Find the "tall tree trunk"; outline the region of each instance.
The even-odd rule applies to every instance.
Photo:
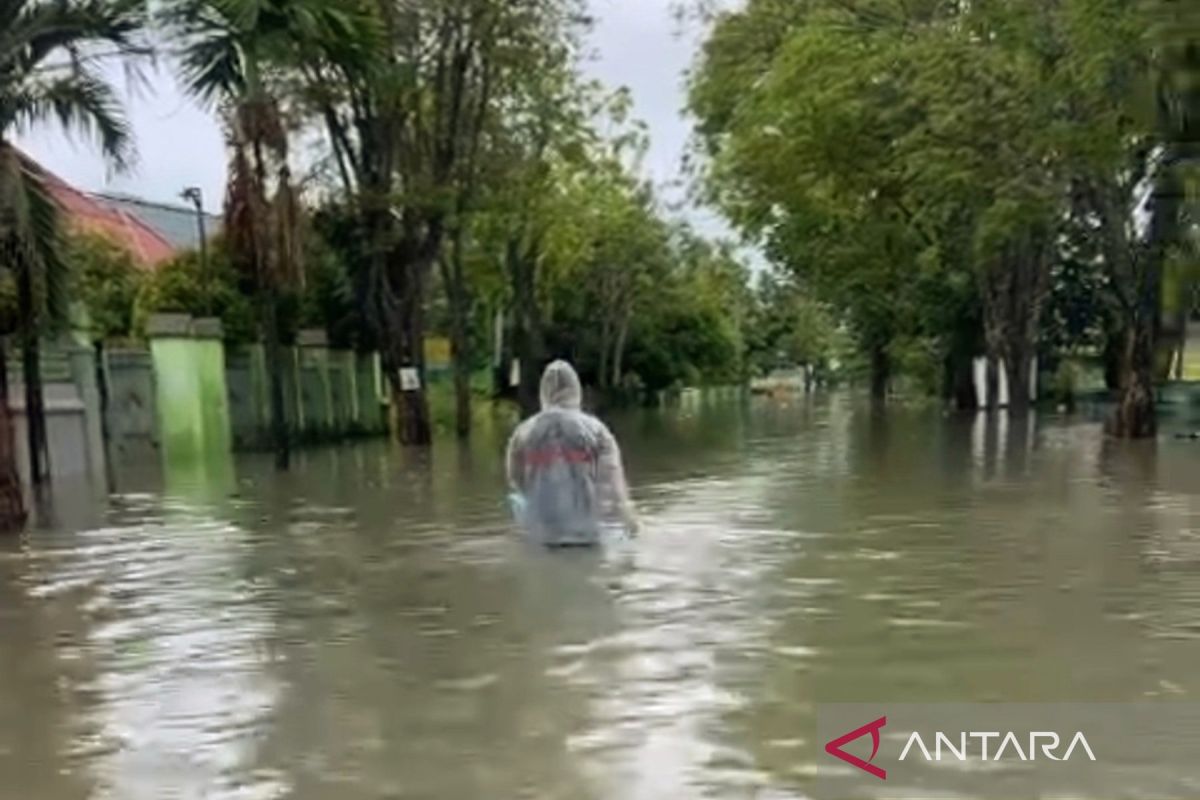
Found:
[[[1125,332],[1109,330],[1106,334],[1102,356],[1104,371],[1104,379],[1106,388],[1111,392],[1116,392],[1120,390],[1126,338]]]
[[[1030,409],[1030,370],[1038,336],[1042,306],[1049,287],[1048,261],[1052,237],[1039,228],[1029,228],[1015,235],[989,267],[983,281],[983,300],[990,349],[1003,358],[1008,394],[1008,409],[1018,415]],[[992,392],[989,385],[989,407],[994,407],[991,401]]]
[[[1028,343],[1021,341],[1010,342],[1010,346],[1004,362],[1008,388],[1008,407],[1011,412],[1018,415],[1026,413],[1030,409],[1032,353],[1024,346]]]
[[[959,411],[976,410],[979,405],[974,379],[973,359],[969,351],[954,350],[945,358],[943,380],[943,399]]]
[[[537,413],[540,408],[539,388],[541,375],[541,358],[537,355],[542,349],[536,341],[537,337],[530,329],[519,332],[517,349],[519,365],[518,403],[523,418]]]
[[[465,333],[461,330],[456,332],[452,341],[452,349],[454,356],[454,381],[456,400],[456,434],[461,439],[466,439],[470,436],[472,424],[471,407],[471,367],[469,347]]]
[[[614,331],[614,318],[609,299],[609,285],[612,277],[607,270],[602,272],[599,290],[600,299],[598,308],[600,326],[599,357],[597,381],[598,388],[603,392],[610,388],[610,369],[612,360]]]
[[[609,376],[610,354],[613,348],[612,343],[612,324],[607,314],[602,314],[600,336],[598,373],[598,388],[603,391],[609,388]]]
[[[425,281],[437,255],[440,235],[432,234],[419,243],[416,235],[409,231],[398,246],[379,253],[382,296],[383,339],[388,356],[394,430],[398,440],[402,445],[423,447],[432,444],[432,432],[426,382],[424,306],[425,296]],[[381,217],[388,219],[390,213],[385,208]]]
[[[1156,180],[1150,211],[1151,219],[1146,245],[1135,258],[1131,273],[1134,279],[1134,309],[1127,326],[1121,369],[1121,388],[1117,406],[1108,424],[1109,433],[1122,438],[1148,438],[1157,434],[1157,419],[1155,403],[1156,344],[1161,317],[1162,293],[1162,274],[1168,248],[1177,236],[1183,189],[1176,171],[1177,154],[1169,152],[1164,159]]]
[[[985,361],[984,380],[985,397],[981,405],[986,411],[991,412],[999,409],[999,392],[1000,386],[999,373],[1004,341],[1004,321],[1001,311],[1001,306],[996,290],[995,281],[990,269],[981,282],[981,304],[983,315]]]
[[[508,312],[498,307],[495,313],[494,329],[493,386],[493,394],[495,398],[512,397],[511,374],[511,366],[514,355],[511,337],[505,336],[508,323]]]
[[[393,362],[402,371],[408,371],[416,380],[405,387],[401,372],[394,372],[392,377],[393,401],[397,436],[401,443],[408,446],[429,446],[432,442],[432,432],[426,385],[426,374],[424,352],[424,300],[422,266],[411,265],[403,276],[397,297],[398,302],[397,313],[391,315],[391,347],[394,353]]]
[[[994,352],[989,352],[986,357],[985,372],[986,401],[985,406],[987,411],[994,411],[999,408],[1000,396],[1000,360]]]
[[[104,449],[104,460],[106,487],[110,493],[116,490],[112,461],[111,440],[111,432],[109,424],[110,402],[109,375],[106,363],[107,359],[103,341],[98,339],[94,344],[95,377],[99,402],[99,417],[102,445]]]
[[[456,407],[455,426],[457,436],[461,439],[469,438],[471,430],[471,392],[470,388],[471,358],[468,325],[470,314],[470,297],[464,274],[462,232],[456,228],[452,241],[451,251],[448,258],[438,259],[450,314],[451,339]]]
[[[43,389],[41,372],[39,322],[34,299],[33,278],[28,268],[17,270],[18,308],[21,346],[27,440],[30,465],[30,481],[35,488],[49,483],[50,468]]]
[[[518,400],[523,417],[537,413],[540,405],[539,394],[540,376],[544,354],[544,345],[540,312],[536,294],[536,267],[538,246],[536,242],[530,247],[528,252],[522,252],[518,241],[510,240],[506,255],[513,284],[515,320],[515,349],[520,367],[520,384],[518,388]]]
[[[1127,332],[1121,367],[1122,381],[1120,396],[1113,416],[1108,423],[1109,433],[1122,438],[1144,438],[1156,435],[1157,429],[1154,394],[1154,348],[1153,323],[1143,317],[1132,324]]]
[[[276,469],[287,470],[290,463],[290,445],[284,408],[283,371],[284,367],[278,310],[278,284],[281,276],[276,274],[268,257],[268,249],[272,240],[270,222],[264,218],[256,218],[251,221],[254,228],[254,265],[263,325],[264,345],[267,367],[272,442]],[[269,214],[266,193],[267,167],[262,137],[255,137],[252,144],[254,160],[255,182],[253,189],[256,205],[255,216]]]
[[[271,431],[276,469],[287,470],[290,464],[290,442],[285,410],[283,371],[285,367],[282,345],[280,339],[277,299],[273,290],[265,286],[261,290],[261,305],[263,313],[264,344],[267,366],[269,399],[271,418]]]
[[[869,353],[870,362],[870,396],[874,402],[882,402],[886,400],[891,374],[891,361],[886,344],[874,344]]]
[[[612,375],[612,386],[618,389],[623,387],[623,360],[632,313],[627,308],[619,323],[614,348]]]
[[[16,457],[12,412],[9,400],[9,390],[7,352],[7,339],[0,339],[0,533],[12,533],[22,529],[27,516]]]

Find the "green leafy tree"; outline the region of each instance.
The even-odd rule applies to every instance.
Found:
[[[229,258],[223,239],[210,240],[206,264],[198,252],[188,251],[161,265],[140,281],[132,314],[132,329],[139,334],[144,334],[147,321],[154,313],[185,313],[197,317],[216,316],[221,320],[224,337],[228,343],[238,345],[256,341],[260,331],[258,316],[252,296],[243,289],[241,276]]]
[[[829,5],[751,2],[744,13],[722,16],[705,47],[691,90],[691,107],[700,120],[698,132],[709,161],[705,181],[714,198],[741,229],[763,242],[771,259],[793,272],[845,315],[871,360],[872,395],[883,397],[890,378],[889,345],[909,322],[904,313],[914,305],[912,273],[929,235],[916,226],[901,194],[908,179],[887,142],[899,139],[912,122],[897,98],[899,77],[889,68],[891,43],[881,32],[868,31]]]
[[[1108,428],[1117,435],[1132,438],[1153,436],[1157,431],[1154,388],[1162,308],[1164,271],[1173,250],[1186,241],[1187,184],[1194,181],[1200,159],[1200,11],[1194,4],[1152,0],[1138,5],[1124,34],[1100,40],[1099,51],[1108,56],[1094,73],[1110,79],[1103,97],[1110,102],[1099,107],[1096,117],[1110,129],[1127,133],[1125,151],[1112,160],[1107,172],[1092,171],[1092,209],[1099,215],[1108,274],[1117,301],[1120,324],[1120,375],[1118,404]],[[1129,181],[1131,174],[1143,178],[1151,187],[1143,210],[1150,216],[1144,231],[1131,230],[1127,222],[1132,209],[1142,209],[1141,184]],[[1116,108],[1129,108],[1132,95],[1134,108],[1142,108],[1140,136],[1129,136],[1123,119],[1114,114],[1112,101],[1123,101]],[[1141,55],[1129,65],[1130,34]]]
[[[521,366],[516,398],[524,415],[538,410],[538,383],[548,351],[547,339],[553,289],[566,270],[584,259],[589,246],[586,231],[587,212],[577,204],[581,194],[574,190],[585,178],[591,146],[596,142],[596,133],[589,123],[595,110],[593,88],[579,84],[565,64],[522,86],[512,99],[513,107],[488,150],[493,164],[477,220],[477,248],[490,256],[493,274],[502,278],[494,293],[505,301],[512,315],[511,352]]]
[[[947,389],[958,396],[977,341],[1007,370],[1012,409],[1027,404],[1030,366],[1047,322],[1043,312],[1064,258],[1064,228],[1080,223],[1095,225],[1084,234],[1103,244],[1096,267],[1105,271],[1123,336],[1122,397],[1114,431],[1135,436],[1152,432],[1154,337],[1161,306],[1161,266],[1167,246],[1177,240],[1182,196],[1178,156],[1194,138],[1189,107],[1195,84],[1185,79],[1196,28],[1189,4],[1127,0],[1029,0],[971,4],[752,0],[740,11],[717,15],[691,88],[709,191],[741,229],[763,241],[774,261],[789,268],[849,322],[871,360],[875,395],[885,392],[894,341],[944,360]],[[1130,225],[1145,197],[1143,180],[1153,185],[1147,231]],[[1155,113],[1140,112],[1137,87],[1158,86]],[[1157,39],[1151,23],[1155,7],[1168,21]]]
[[[134,307],[141,286],[147,275],[135,262],[127,250],[106,236],[96,234],[78,233],[69,237],[66,243],[65,259],[72,269],[72,295],[81,301],[87,314],[90,334],[95,341],[132,336],[134,328]]]
[[[521,117],[518,88],[554,72],[553,65],[574,49],[570,34],[580,4],[574,0],[522,0],[502,3],[495,0],[363,0],[353,6],[361,14],[356,47],[328,44],[305,61],[307,100],[326,127],[339,178],[355,205],[364,246],[361,261],[354,269],[357,298],[378,339],[392,396],[398,436],[404,444],[427,445],[432,435],[423,379],[416,388],[402,384],[401,370],[414,370],[423,378],[426,290],[449,237],[451,249],[442,278],[451,295],[455,326],[462,324],[470,300],[464,290],[464,245],[482,184],[481,171],[498,157],[494,152],[481,156],[485,138],[501,140],[496,120]],[[468,341],[458,336],[460,349]]]

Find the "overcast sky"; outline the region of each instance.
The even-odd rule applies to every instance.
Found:
[[[214,118],[181,95],[172,77],[164,70],[151,76],[153,91],[129,98],[128,110],[136,133],[138,163],[130,174],[110,175],[89,143],[73,144],[43,129],[23,138],[21,144],[48,168],[83,189],[131,193],[155,201],[176,202],[182,186],[200,185],[210,210],[219,210],[225,175],[223,142]],[[586,65],[587,72],[613,88],[624,85],[632,89],[636,115],[650,125],[652,144],[643,169],[661,187],[676,186],[665,194],[670,201],[682,200],[681,160],[689,138],[690,124],[681,111],[684,104],[684,73],[690,65],[696,44],[694,33],[682,35],[670,11],[670,0],[589,0],[597,23],[590,40],[593,56]],[[717,234],[725,232],[715,214],[692,208],[686,214],[704,233]]]

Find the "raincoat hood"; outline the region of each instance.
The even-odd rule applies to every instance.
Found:
[[[557,360],[548,365],[543,374],[540,386],[540,399],[542,409],[561,408],[576,410],[580,409],[582,402],[582,389],[579,377],[571,365],[565,361]]]

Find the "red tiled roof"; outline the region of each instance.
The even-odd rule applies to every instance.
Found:
[[[123,210],[107,206],[93,199],[64,181],[40,165],[35,165],[43,176],[49,192],[65,213],[71,225],[86,231],[103,235],[124,246],[142,267],[151,269],[174,257],[177,251],[164,236],[135,216]]]

